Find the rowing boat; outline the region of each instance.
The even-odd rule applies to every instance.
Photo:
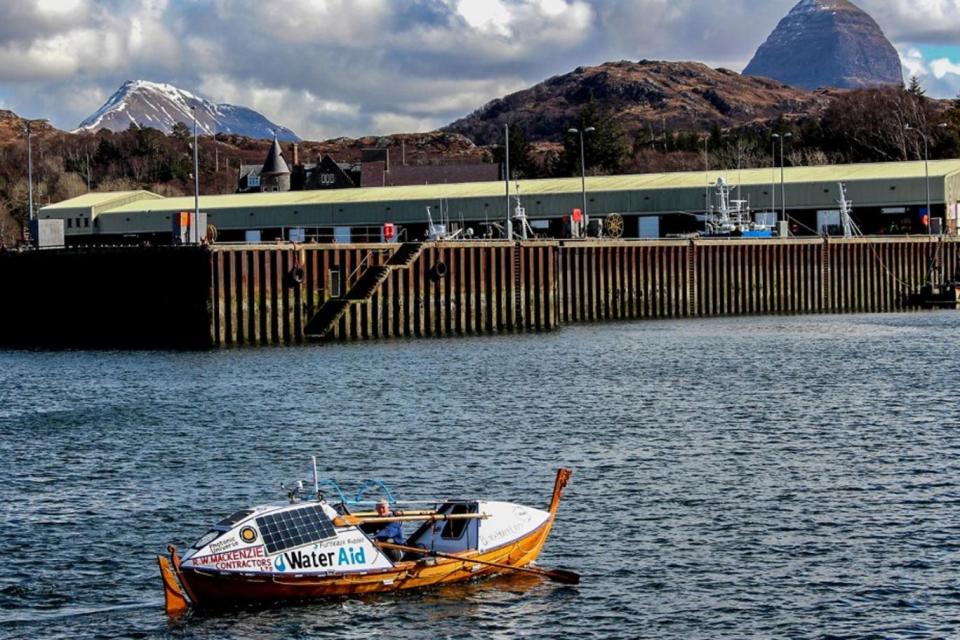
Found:
[[[314,471],[315,495],[304,498],[301,483],[288,493],[288,504],[243,508],[217,523],[181,556],[173,545],[168,546],[169,556],[158,556],[168,614],[177,615],[193,607],[222,607],[246,603],[299,600],[423,588],[512,572],[536,573],[559,582],[578,583],[577,573],[557,569],[549,570],[530,566],[539,556],[553,525],[563,490],[572,474],[569,469],[559,469],[547,511],[513,503],[478,499],[422,501],[413,504],[392,500],[393,511],[385,516],[355,509],[361,502],[343,499],[326,501]],[[371,532],[391,522],[414,523],[417,529],[404,541],[380,541]]]

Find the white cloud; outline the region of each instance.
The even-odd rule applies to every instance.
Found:
[[[910,48],[899,53],[901,61],[908,77],[921,77],[929,74],[929,70],[922,54],[919,49],[914,48]]]
[[[957,26],[960,22],[960,0],[861,0],[858,4],[875,18],[889,38],[896,42],[915,42],[957,44]]]
[[[316,44],[320,42],[350,46],[363,46],[375,42],[384,34],[386,21],[393,10],[389,0],[325,0],[321,2],[305,0],[274,0],[269,2],[245,1],[231,4],[230,13],[235,16],[237,11],[245,12],[260,24],[268,34],[282,43]]]
[[[372,123],[376,132],[383,135],[394,133],[413,133],[424,132],[434,130],[447,123],[441,120],[428,118],[418,118],[407,115],[395,113],[375,113],[372,118]]]
[[[953,75],[960,76],[960,63],[952,61],[946,58],[939,58],[930,62],[930,68],[934,76],[939,79],[949,75]]]
[[[796,0],[548,0],[180,0],[35,0],[7,3],[0,27],[0,78],[7,103],[19,111],[50,118],[61,128],[74,128],[125,80],[139,78],[174,84],[216,100],[248,106],[309,138],[421,131],[451,122],[495,98],[575,68],[620,59],[702,60],[710,65],[741,69]],[[956,42],[956,25],[960,23],[960,0],[863,0],[857,3],[869,10],[896,44],[909,74],[923,77],[930,95],[954,96],[957,88],[958,62],[945,58],[925,60],[919,45],[932,42]]]
[[[492,34],[504,37],[510,37],[511,33],[510,27],[512,16],[506,5],[500,0],[458,0],[456,7],[458,13],[471,28],[482,33]]]
[[[922,52],[918,48],[912,47],[900,52],[901,59],[905,70],[905,75],[909,77],[917,76],[929,96],[933,97],[950,98],[957,96],[960,91],[960,64],[947,58],[938,58],[931,61],[926,60]]]
[[[44,16],[55,16],[72,15],[78,13],[84,9],[87,3],[82,0],[38,0],[36,4],[37,13]]]

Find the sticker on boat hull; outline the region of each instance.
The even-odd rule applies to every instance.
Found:
[[[495,548],[513,542],[530,534],[546,522],[550,516],[549,512],[510,503],[484,502],[481,506],[481,511],[490,514],[488,518],[480,522],[478,547],[480,551]]]
[[[240,549],[198,557],[190,558],[190,564],[195,567],[202,568],[210,568],[222,570],[267,571],[271,570],[271,562],[266,554],[265,547],[259,546]]]
[[[374,569],[389,568],[392,564],[365,536],[351,533],[338,538],[298,549],[288,550],[271,557],[272,570],[281,573],[336,572],[338,573]]]

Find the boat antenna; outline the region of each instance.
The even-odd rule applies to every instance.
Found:
[[[315,491],[314,492],[315,496],[319,499],[319,480],[318,476],[316,460],[316,456],[311,456],[313,473],[314,487]]]

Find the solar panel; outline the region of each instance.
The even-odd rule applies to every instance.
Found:
[[[263,538],[268,554],[274,554],[284,550],[327,539],[335,536],[333,524],[320,506],[317,505],[263,516],[256,519],[257,524]]]

